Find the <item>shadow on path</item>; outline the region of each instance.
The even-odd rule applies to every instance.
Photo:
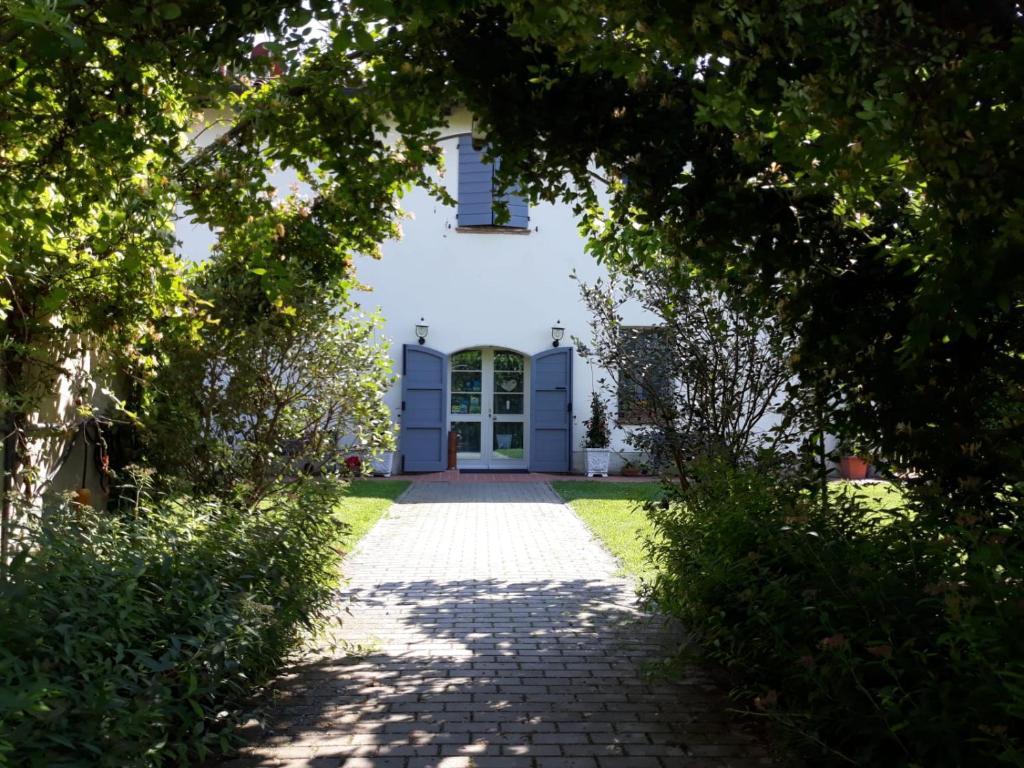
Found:
[[[401,768],[474,766],[478,768],[646,768],[727,768],[769,764],[754,736],[728,714],[721,690],[706,672],[694,667],[672,681],[648,678],[645,668],[671,654],[681,638],[676,625],[638,610],[629,586],[620,579],[579,579],[564,580],[432,579],[355,584],[348,595],[350,614],[343,616],[341,640],[372,649],[357,658],[326,654],[296,663],[281,677],[269,729],[231,766],[296,766]]]

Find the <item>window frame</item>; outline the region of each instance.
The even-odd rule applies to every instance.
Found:
[[[616,412],[618,424],[622,426],[650,426],[657,423],[654,417],[654,406],[650,401],[650,397],[639,399],[624,392],[627,387],[634,389],[646,388],[643,383],[624,380],[621,369],[617,372],[616,389]],[[637,338],[648,335],[662,337],[662,342],[667,329],[663,325],[635,326],[624,326],[619,327],[618,332],[620,336],[619,344],[626,343],[622,336],[623,332],[637,334]],[[670,376],[665,376],[658,382],[658,386],[670,386],[671,380]]]

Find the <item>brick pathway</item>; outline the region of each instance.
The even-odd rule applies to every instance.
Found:
[[[647,768],[735,768],[768,764],[756,742],[728,717],[721,693],[707,676],[692,670],[680,682],[650,681],[644,674],[645,663],[662,659],[678,638],[669,624],[637,611],[633,585],[613,576],[617,566],[575,515],[544,483],[443,484],[418,483],[391,509],[346,563],[350,615],[344,615],[340,639],[363,653],[325,652],[293,667],[278,684],[283,696],[275,707],[271,734],[231,765],[342,768]]]

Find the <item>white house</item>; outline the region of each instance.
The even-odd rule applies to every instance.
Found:
[[[590,283],[605,272],[585,251],[575,218],[568,205],[544,203],[533,207],[514,195],[508,196],[509,222],[495,226],[492,202],[492,164],[482,162],[482,152],[472,146],[470,113],[455,111],[441,140],[446,168],[436,174],[457,204],[445,205],[420,188],[403,198],[403,208],[409,213],[402,239],[384,244],[382,260],[362,259],[357,265],[358,276],[372,291],[360,300],[365,307],[380,307],[398,382],[385,398],[400,429],[395,471],[430,472],[448,468],[448,431],[457,435],[457,465],[460,470],[571,472],[584,469],[583,422],[588,416],[591,393],[607,372],[594,369],[574,351],[572,337],[588,338],[588,314],[580,299],[578,279]],[[209,232],[183,222],[177,232],[185,254],[207,253],[213,238]],[[638,308],[624,318],[628,325],[650,326],[655,319]],[[613,430],[612,450],[628,452],[622,430]],[[281,173],[280,188],[287,189],[295,180]],[[605,392],[614,409],[616,393]],[[204,137],[211,141],[219,131],[212,130]]]

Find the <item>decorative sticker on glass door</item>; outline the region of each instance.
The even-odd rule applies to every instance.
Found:
[[[494,356],[494,379],[493,412],[497,415],[518,415],[524,413],[524,401],[523,394],[524,390],[523,359],[520,355],[508,352],[497,352]]]

